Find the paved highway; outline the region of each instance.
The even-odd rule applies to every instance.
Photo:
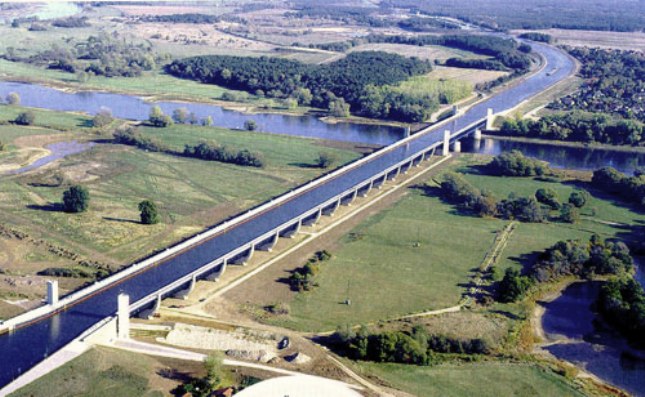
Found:
[[[213,260],[273,229],[283,223],[382,171],[412,154],[442,140],[444,127],[413,140],[407,145],[385,152],[360,166],[252,219],[206,241],[130,279],[102,291],[56,315],[0,336],[0,387],[4,386],[42,360],[74,339],[99,321],[114,314],[116,310],[117,295],[121,292],[129,293],[132,303]],[[456,131],[486,116],[486,111],[490,106],[497,112],[512,108],[521,102],[537,94],[571,74],[574,69],[574,63],[566,54],[550,46],[532,43],[533,48],[546,59],[547,65],[538,73],[473,107],[451,125],[451,130]]]

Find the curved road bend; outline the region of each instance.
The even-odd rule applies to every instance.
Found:
[[[131,302],[135,302],[213,260],[273,229],[283,223],[382,171],[412,154],[442,140],[444,132],[438,127],[437,132],[423,135],[403,146],[387,152],[360,166],[277,207],[273,208],[251,220],[233,227],[225,233],[216,236],[136,276],[102,291],[58,314],[0,336],[0,387],[4,386],[39,362],[71,341],[93,325],[116,312],[117,295],[121,292],[129,293]],[[534,49],[546,59],[547,65],[537,74],[473,107],[451,125],[451,130],[456,131],[486,116],[486,110],[490,107],[498,112],[511,108],[569,76],[574,71],[574,63],[566,54],[552,47],[532,42]]]

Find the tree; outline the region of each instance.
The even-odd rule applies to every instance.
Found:
[[[78,185],[74,185],[67,190],[63,193],[63,200],[64,208],[65,212],[74,213],[78,213],[86,211],[89,205],[90,198],[89,193],[87,189],[83,187]]]
[[[526,292],[532,283],[531,279],[526,276],[521,276],[518,270],[509,267],[506,269],[504,277],[499,283],[498,288],[498,297],[501,302],[513,302],[523,297]]]
[[[6,97],[6,100],[7,104],[12,105],[19,105],[21,100],[20,95],[14,92],[10,92]]]
[[[329,103],[329,111],[332,116],[345,118],[350,116],[350,105],[346,103],[344,99],[338,98]]]
[[[180,124],[184,124],[188,122],[189,118],[189,112],[187,108],[183,107],[182,108],[178,108],[173,111],[173,113],[172,118],[175,123]]]
[[[578,209],[574,205],[567,203],[562,205],[560,212],[560,217],[561,221],[568,223],[576,223],[580,220],[580,215]]]
[[[169,126],[173,124],[172,120],[169,116],[165,115],[159,106],[153,106],[151,109],[148,121],[152,126],[157,127],[161,127],[161,128]]]
[[[15,123],[16,124],[26,126],[32,125],[35,121],[35,115],[34,113],[30,111],[25,111],[27,112],[21,112],[14,121]]]
[[[204,360],[204,365],[206,372],[206,376],[205,378],[211,386],[211,390],[215,390],[220,385],[221,381],[221,374],[223,362],[222,356],[218,353],[214,353],[208,355]]]
[[[207,117],[202,119],[201,121],[201,125],[204,126],[212,126],[213,124],[213,120],[211,116],[207,116]]]
[[[551,209],[556,210],[560,208],[560,204],[558,199],[557,194],[553,189],[549,188],[541,188],[536,191],[535,196],[538,202],[542,203],[550,207]]]
[[[92,122],[93,127],[102,128],[108,125],[113,122],[114,118],[113,119],[112,113],[110,109],[102,106],[98,113],[93,117]]]
[[[246,120],[244,123],[244,129],[249,131],[253,131],[257,130],[257,123],[253,120]]]
[[[569,197],[568,202],[577,208],[581,208],[587,203],[588,197],[588,193],[585,191],[580,190],[582,191],[575,191],[571,193]]]
[[[158,210],[155,203],[149,200],[144,200],[139,203],[138,207],[140,214],[141,223],[147,225],[155,224],[159,223],[159,217]]]
[[[316,160],[316,165],[320,168],[328,168],[333,165],[334,162],[336,162],[336,157],[333,153],[325,152],[321,152]]]

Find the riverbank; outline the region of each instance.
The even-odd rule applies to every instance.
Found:
[[[541,139],[537,138],[517,137],[507,136],[495,134],[488,132],[482,135],[482,138],[486,138],[503,141],[519,142],[531,144],[548,145],[558,147],[562,147],[579,148],[591,150],[597,149],[630,153],[645,153],[645,147],[624,146],[596,143],[591,143],[560,141]]]
[[[630,360],[622,356],[628,355],[633,360],[639,360],[643,353],[631,348],[622,337],[591,310],[586,308],[593,304],[578,293],[572,294],[570,288],[585,289],[592,286],[588,283],[596,283],[602,280],[589,281],[567,278],[547,286],[545,292],[539,292],[532,298],[533,308],[530,318],[531,326],[536,342],[533,348],[533,354],[541,358],[558,363],[566,367],[575,368],[575,377],[590,380],[613,395],[630,396],[635,390],[639,390],[638,381],[634,381],[634,377],[641,378],[638,374],[638,364],[632,369],[629,364],[623,365],[623,360]],[[545,321],[550,323],[551,330],[546,330]],[[582,304],[584,308],[574,306]],[[568,303],[572,298],[577,300]],[[556,309],[555,305],[563,305]]]

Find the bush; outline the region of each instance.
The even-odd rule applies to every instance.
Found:
[[[332,166],[337,160],[336,156],[332,153],[325,152],[321,152],[315,162],[317,167],[320,168],[328,168]]]
[[[21,112],[14,121],[16,124],[26,126],[33,125],[35,121],[35,115],[34,113],[30,111],[25,111],[27,112]]]
[[[576,223],[580,220],[580,215],[578,209],[574,205],[567,203],[562,205],[560,212],[560,221],[568,223]]]
[[[67,190],[63,193],[63,200],[64,208],[65,212],[73,213],[77,213],[86,211],[89,205],[90,198],[89,193],[87,189],[83,187],[78,185],[74,185]]]
[[[587,203],[589,196],[589,194],[585,191],[575,191],[571,193],[569,197],[568,202],[577,208],[581,208]]]
[[[548,189],[541,188],[536,191],[535,196],[537,201],[550,207],[551,209],[556,210],[560,208],[560,204],[558,200],[557,193],[553,189],[547,188]]]
[[[164,114],[159,106],[152,106],[149,117],[148,122],[151,126],[163,128],[170,126],[174,123],[173,122],[172,118]]]
[[[505,152],[495,157],[489,166],[490,172],[495,175],[506,176],[539,176],[543,175],[548,171],[548,167],[544,162],[534,159],[526,157],[519,151],[514,150],[509,152]]]
[[[114,121],[111,110],[107,108],[102,107],[98,113],[93,117],[92,122],[92,126],[98,128],[102,128],[110,124]]]
[[[248,131],[253,131],[257,130],[257,123],[253,120],[246,120],[244,123],[244,129]]]

